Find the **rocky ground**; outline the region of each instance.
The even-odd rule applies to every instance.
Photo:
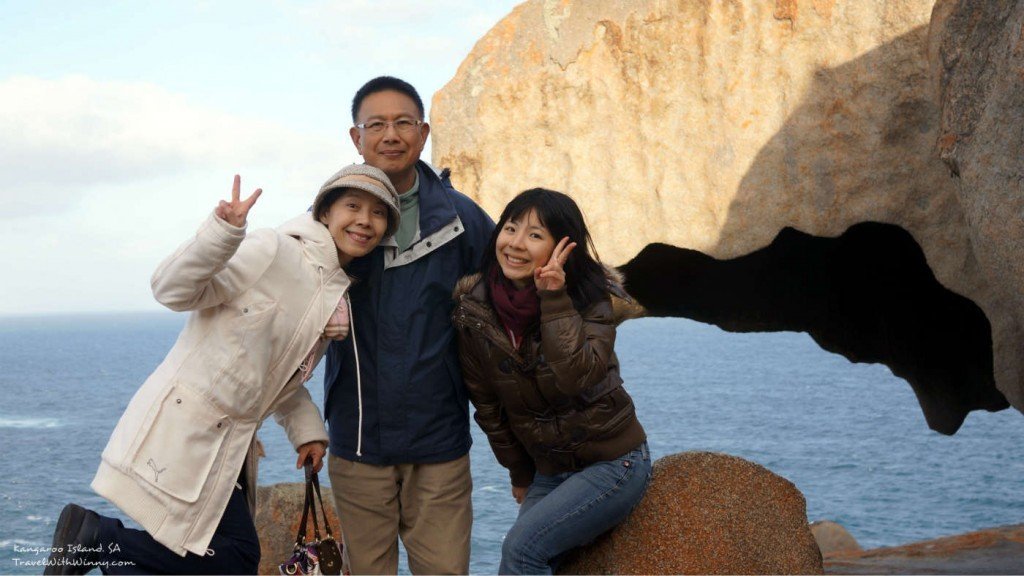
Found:
[[[823,559],[826,574],[1024,574],[1024,523],[919,542],[902,546],[880,548],[868,550],[827,553]]]
[[[702,452],[690,452],[664,457],[655,463],[654,480],[645,498],[628,521],[569,558],[559,572],[592,574],[611,573],[783,574],[790,573],[861,574],[1024,574],[1024,524],[992,528],[964,534],[891,547],[864,550],[842,526],[828,520],[807,525],[804,497],[789,481],[760,466],[733,456]],[[256,521],[263,552],[262,573],[277,573],[276,564],[289,556],[303,502],[301,483],[259,487]],[[330,522],[338,537],[338,524],[329,495],[326,502]]]
[[[559,573],[573,574],[823,574],[822,558],[806,517],[806,502],[799,490],[788,480],[755,463],[730,455],[706,452],[684,452],[663,457],[655,461],[652,482],[643,499],[626,521],[591,544],[573,553],[559,569]]]

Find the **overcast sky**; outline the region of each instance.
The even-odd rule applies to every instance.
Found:
[[[343,165],[361,160],[348,139],[350,97],[368,78],[388,73],[415,84],[429,109],[431,95],[449,81],[476,41],[520,2],[512,0],[401,0],[273,1],[59,2],[24,0],[0,5],[0,315],[69,312],[159,310],[149,291],[149,277],[159,262],[191,234],[220,198],[229,196],[232,175],[242,175],[243,194],[262,186],[264,193],[250,216],[250,227],[274,226],[307,208],[322,181]]]

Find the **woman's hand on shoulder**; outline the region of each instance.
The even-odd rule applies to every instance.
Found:
[[[542,267],[534,269],[534,276],[535,284],[538,290],[558,290],[565,286],[565,273],[563,267],[571,252],[578,245],[574,242],[570,242],[569,237],[563,237],[553,250],[548,262]]]
[[[522,504],[528,492],[529,486],[519,487],[512,485],[512,494],[517,503],[518,504]]]
[[[314,472],[319,472],[323,464],[323,459],[326,454],[326,444],[321,441],[314,441],[301,445],[298,449],[298,456],[296,468],[301,469],[308,458],[312,458],[312,463]]]
[[[245,200],[240,200],[240,176],[235,174],[233,182],[231,202],[221,200],[215,209],[215,213],[217,217],[236,227],[245,227],[248,212],[262,193],[262,189],[256,189],[250,197]]]

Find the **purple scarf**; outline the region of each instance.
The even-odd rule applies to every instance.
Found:
[[[509,335],[514,348],[518,350],[519,345],[526,330],[538,321],[540,314],[540,301],[536,287],[531,280],[526,288],[518,289],[507,279],[503,275],[498,267],[494,268],[488,280],[492,302],[499,318]]]

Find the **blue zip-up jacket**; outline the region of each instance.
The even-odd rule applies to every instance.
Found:
[[[394,244],[378,246],[373,252],[352,262],[346,271],[355,281],[349,292],[352,310],[352,328],[348,339],[332,343],[328,350],[325,377],[325,412],[328,423],[331,453],[348,460],[380,465],[443,462],[459,458],[470,449],[468,397],[461,375],[454,330],[450,321],[453,289],[459,278],[477,270],[495,224],[479,206],[452,187],[446,171],[439,175],[421,160],[417,165],[419,177],[419,240],[396,257]],[[354,348],[358,350],[358,374]]]

